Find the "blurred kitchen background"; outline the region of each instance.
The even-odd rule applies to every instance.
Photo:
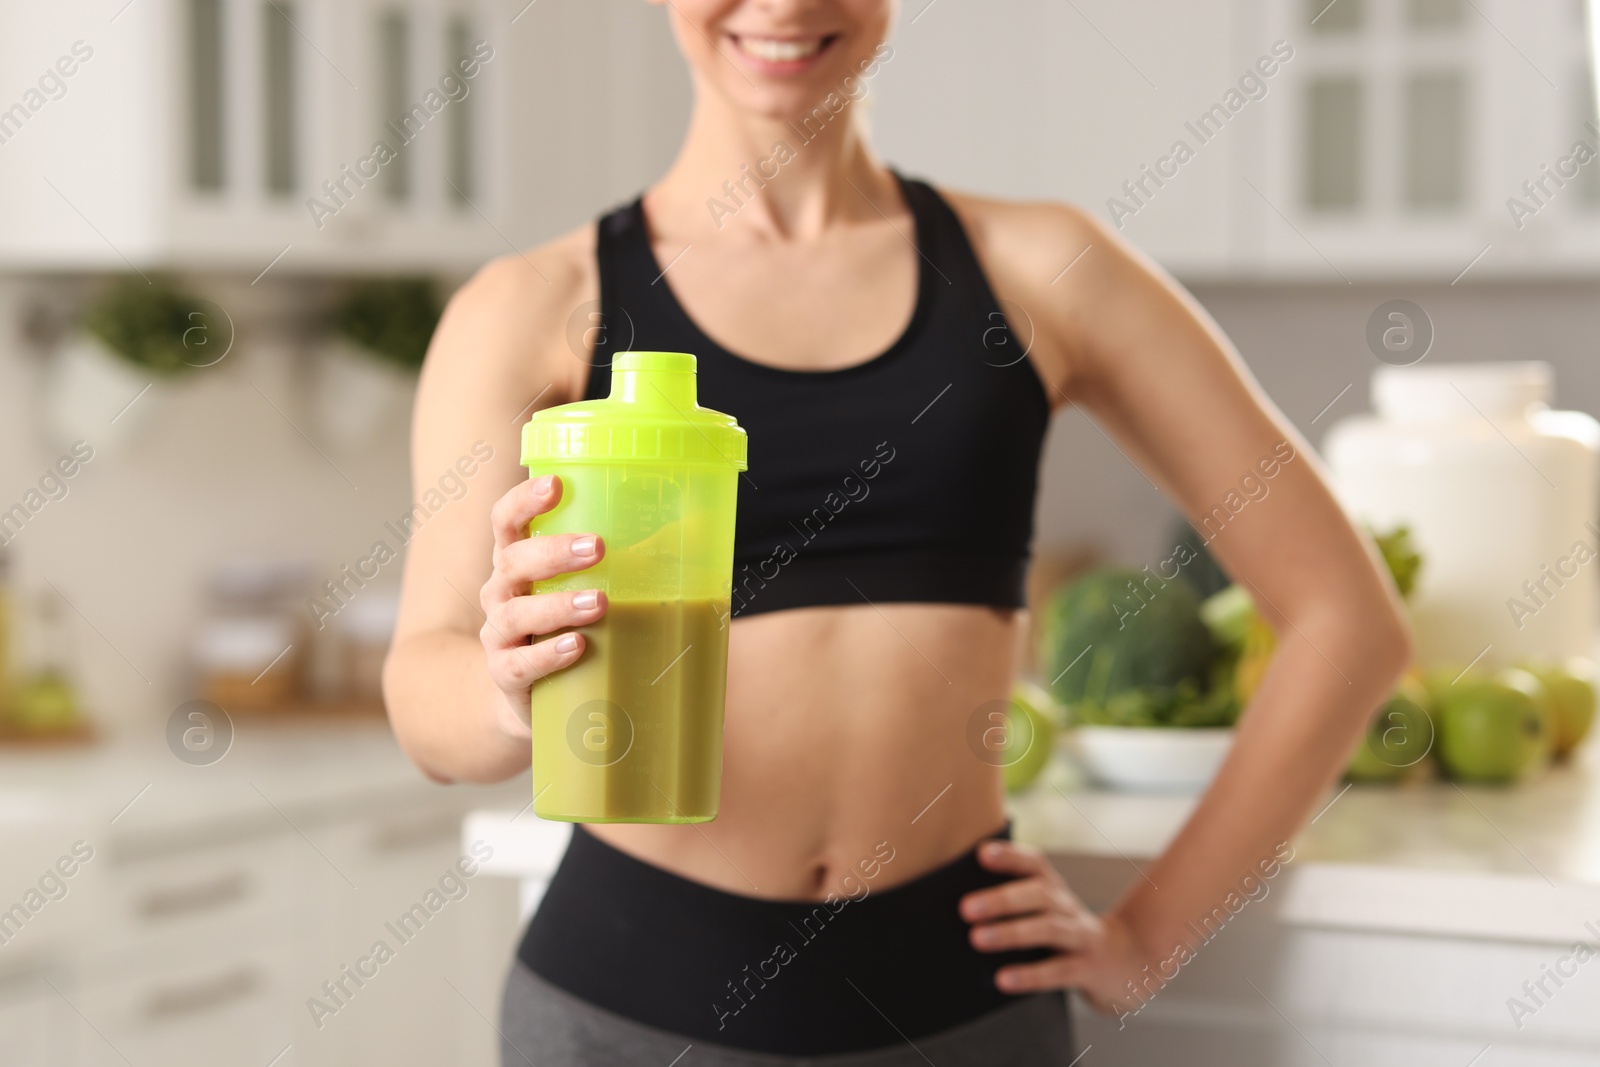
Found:
[[[0,659],[11,695],[0,728],[0,907],[25,909],[9,928],[0,913],[0,1060],[7,1064],[492,1063],[497,987],[547,853],[508,833],[529,784],[445,790],[421,780],[388,739],[376,688],[400,567],[371,554],[412,508],[407,437],[415,368],[441,301],[482,262],[561,234],[634,195],[669,163],[685,125],[691,91],[661,8],[632,0],[90,0],[8,6],[0,46]],[[1600,414],[1600,136],[1582,0],[907,1],[866,103],[878,152],[903,172],[990,196],[1070,200],[1102,215],[1186,284],[1227,333],[1275,403],[1314,446],[1338,423],[1369,410],[1372,372],[1390,364],[1544,362],[1552,408]],[[1090,1028],[1092,1062],[1176,1062],[1174,1048],[1233,1062],[1456,1063],[1580,1064],[1600,1063],[1599,963],[1522,1021],[1504,1003],[1600,919],[1600,778],[1583,756],[1504,799],[1428,782],[1409,792],[1355,791],[1306,848],[1333,872],[1218,948],[1128,1036]],[[1171,553],[1178,515],[1082,413],[1065,412],[1051,430],[1036,539],[1041,558],[1064,574],[1098,562],[1152,567]],[[1081,859],[1076,877],[1109,895],[1181,819],[1186,799],[1085,797],[1081,834],[1035,810],[1039,835]],[[476,842],[495,854],[368,983],[324,991]],[[363,581],[324,628],[306,601],[348,567]],[[363,184],[349,178],[380,137],[406,146]],[[1426,353],[1381,343],[1394,300]],[[1355,916],[1333,905],[1364,893],[1372,908]],[[1269,917],[1311,940],[1271,939]],[[1378,872],[1357,890],[1336,880],[1352,871]],[[1296,986],[1295,957],[1323,978]],[[1025,336],[1027,309],[1006,309]]]

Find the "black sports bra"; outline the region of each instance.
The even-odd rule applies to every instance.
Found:
[[[609,394],[611,353],[629,349],[696,353],[700,404],[733,415],[748,434],[748,468],[738,487],[732,616],[812,606],[893,602],[929,602],[1021,607],[1032,533],[1039,459],[1051,409],[1045,390],[1019,338],[1011,332],[956,215],[932,186],[895,175],[915,220],[920,277],[915,309],[905,332],[879,356],[842,369],[815,371],[776,368],[730,353],[705,334],[678,303],[652,251],[641,199],[613,212],[599,221],[597,249],[601,308],[585,398]]]

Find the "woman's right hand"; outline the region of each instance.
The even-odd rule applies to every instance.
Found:
[[[584,653],[584,635],[574,632],[548,637],[558,631],[594,623],[607,612],[607,597],[596,589],[529,594],[531,584],[592,567],[605,556],[603,539],[593,534],[567,534],[527,537],[529,521],[556,506],[563,492],[559,478],[549,474],[520,483],[498,500],[490,513],[495,539],[492,574],[479,593],[486,621],[480,631],[491,679],[506,697],[496,716],[500,727],[508,736],[529,737],[530,689],[537,680],[574,663]]]

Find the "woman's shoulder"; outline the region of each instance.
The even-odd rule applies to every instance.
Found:
[[[598,274],[594,258],[595,224],[591,222],[537,246],[508,253],[488,262],[454,293],[446,307],[435,338],[434,351],[442,361],[474,363],[474,369],[512,376],[530,375],[554,383],[565,393],[580,392],[586,364],[567,342],[571,323],[583,317],[586,305],[598,299]]]
[[[1087,337],[1103,317],[1108,284],[1130,298],[1139,290],[1140,272],[1124,269],[1140,261],[1116,233],[1088,211],[1066,202],[1006,200],[940,189],[942,195],[961,222],[988,283],[1009,314],[1014,309],[1026,314],[1033,328],[1028,345],[1041,376],[1061,389],[1085,370],[1082,353],[1088,348]]]
[[[1053,201],[1019,201],[988,197],[939,187],[939,192],[958,216],[986,272],[999,278],[1007,288],[1036,289],[1041,285],[1048,288],[1070,259],[1105,237],[1095,217],[1072,203]]]
[[[485,264],[456,293],[451,302],[469,305],[476,312],[504,315],[508,320],[536,320],[584,297],[587,291],[598,289],[597,270],[594,258],[595,224],[590,222],[533,248],[509,252]]]

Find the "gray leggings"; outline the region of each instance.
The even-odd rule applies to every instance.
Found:
[[[1067,1067],[1073,1060],[1066,1000],[1063,994],[1033,995],[957,1027],[891,1048],[856,1053],[796,1058],[689,1041],[670,1032],[646,1026],[590,1004],[545,981],[518,960],[508,976],[502,1004],[501,1067],[791,1067],[957,1067]]]

